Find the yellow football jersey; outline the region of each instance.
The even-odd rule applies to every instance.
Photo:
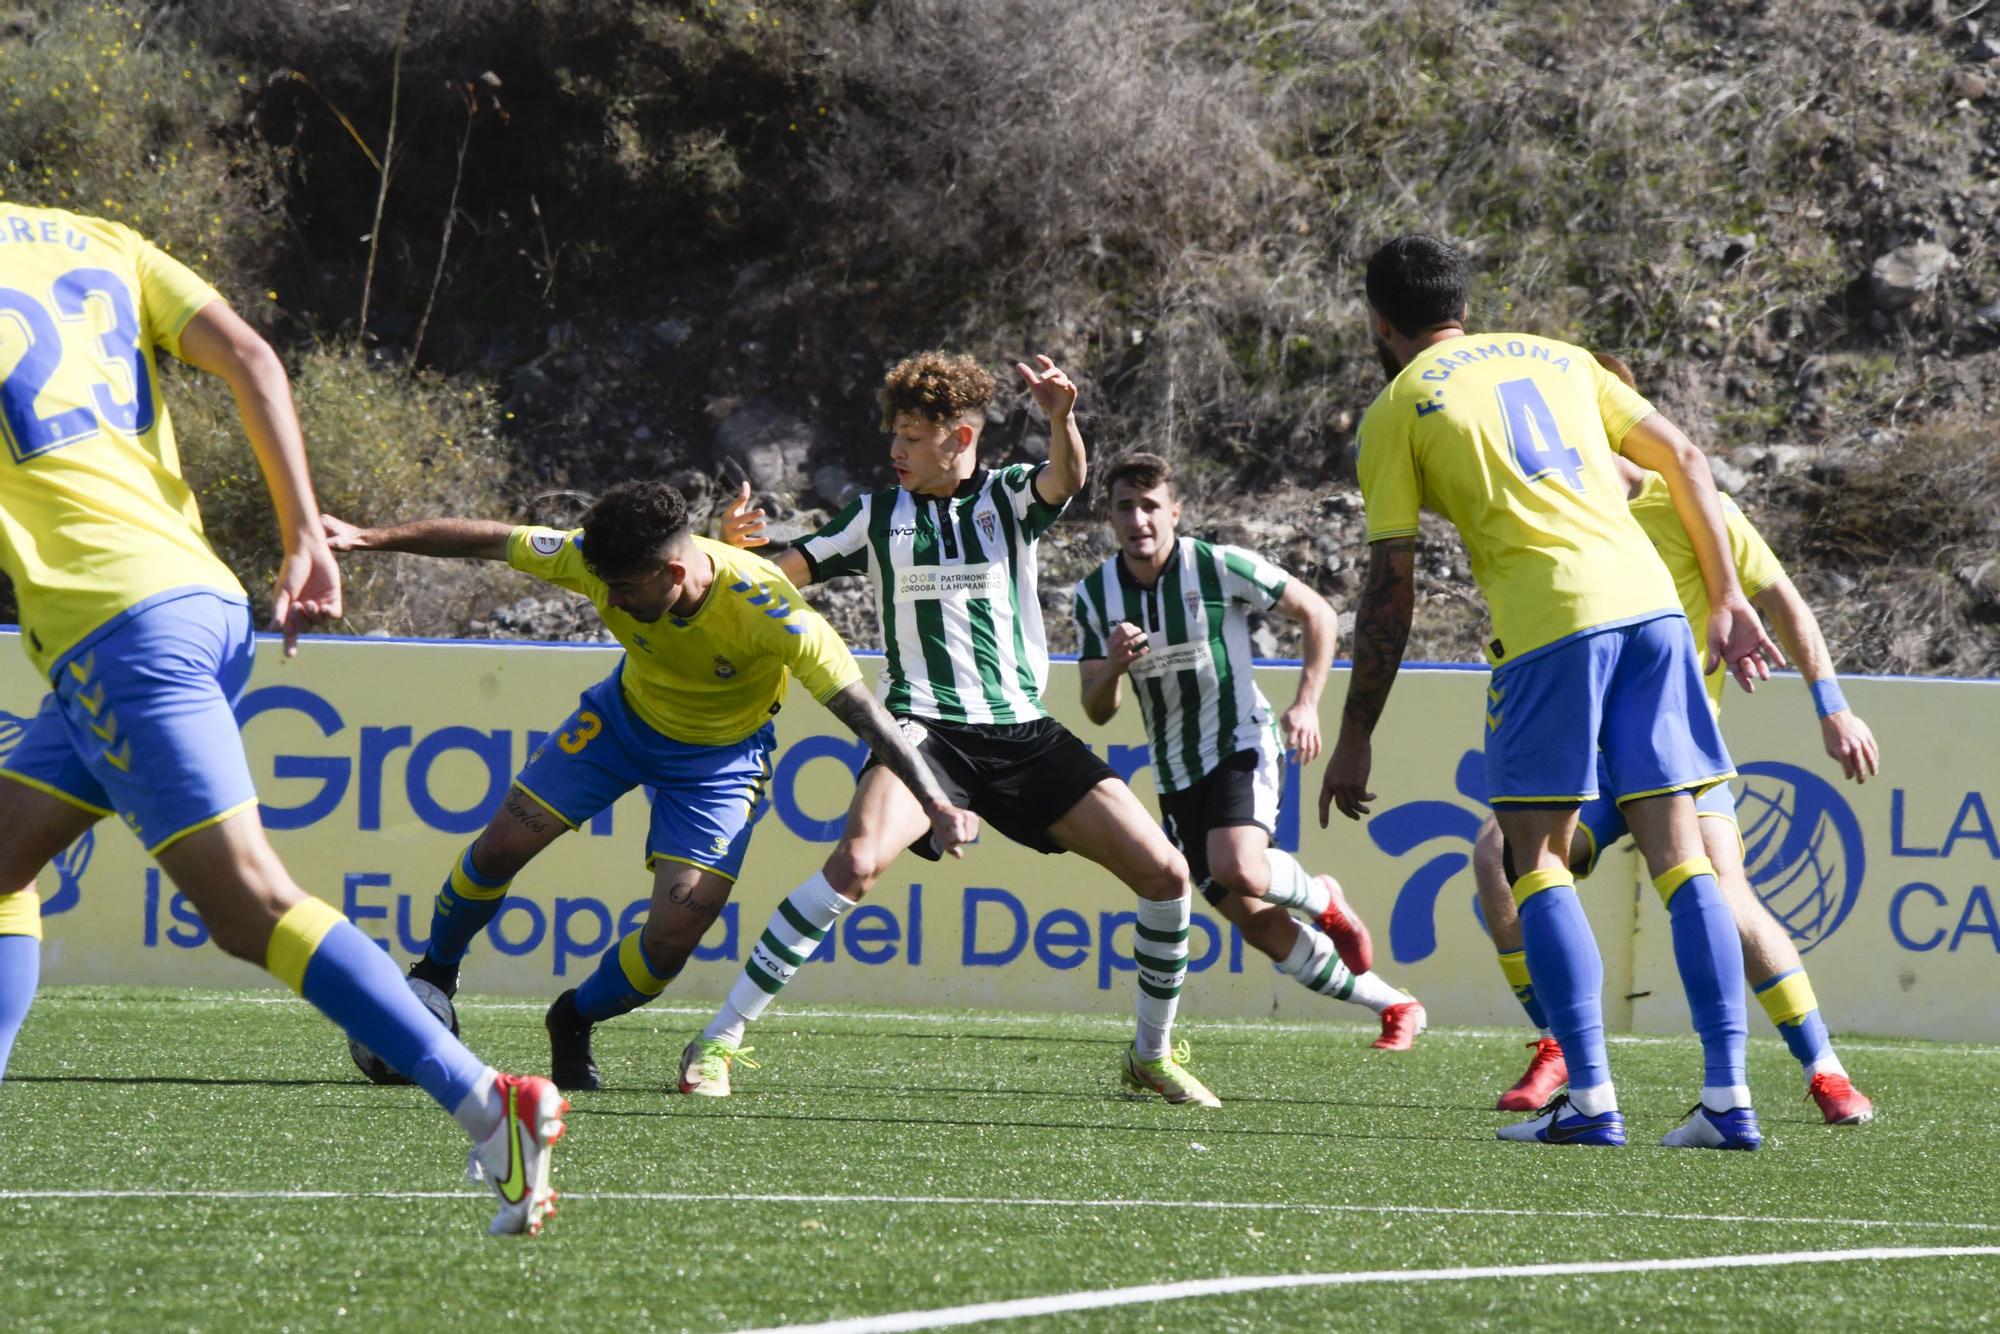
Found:
[[[607,604],[607,589],[583,560],[581,532],[522,526],[510,535],[507,558],[514,567],[590,598],[607,628],[627,650],[620,681],[626,703],[654,729],[680,742],[703,745],[731,745],[757,732],[782,704],[789,671],[821,702],[862,677],[858,666],[843,642],[774,564],[756,555],[696,535],[692,541],[715,562],[715,578],[701,606],[689,617],[668,613],[653,623],[642,622]]]
[[[1630,501],[1630,509],[1659,554],[1672,580],[1699,647],[1703,643],[1711,604],[1692,543],[1673,504],[1665,478],[1649,473],[1639,496]],[[1724,494],[1720,500],[1732,555],[1745,596],[1755,597],[1786,574],[1781,563],[1733,499]],[[1712,703],[1719,711],[1727,672],[1726,666],[1719,666],[1705,678]]]
[[[159,391],[156,350],[178,354],[180,334],[192,316],[219,296],[207,283],[124,225],[57,210],[0,203],[0,427],[8,452],[0,471],[0,565],[15,583],[28,656],[45,675],[65,652],[123,611],[169,590],[197,586],[242,595],[242,586],[207,544],[192,492],[183,479],[172,427]]]
[[[1632,427],[1654,411],[1651,404],[1598,365],[1590,353],[1573,345],[1525,334],[1497,333],[1447,339],[1420,352],[1372,403],[1359,427],[1357,464],[1370,542],[1417,533],[1419,508],[1426,505],[1456,525],[1468,549],[1472,572],[1489,605],[1494,634],[1486,649],[1491,663],[1509,662],[1574,634],[1677,609],[1672,582],[1628,508],[1612,454]]]

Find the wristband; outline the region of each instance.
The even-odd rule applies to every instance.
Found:
[[[1809,688],[1818,716],[1822,719],[1849,708],[1836,679],[1828,678],[1810,683]]]

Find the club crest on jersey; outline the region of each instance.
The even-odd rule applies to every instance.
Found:
[[[560,552],[565,540],[565,535],[550,533],[535,533],[530,535],[530,547],[538,554],[545,556],[552,556]]]
[[[716,677],[727,680],[734,677],[739,669],[723,655],[716,655],[714,662],[714,673]]]
[[[997,534],[997,516],[992,510],[982,510],[977,513],[976,519],[978,527],[988,543],[994,542]]]
[[[1199,607],[1202,601],[1202,596],[1199,587],[1189,587],[1183,590],[1183,600],[1189,613],[1193,614]]]

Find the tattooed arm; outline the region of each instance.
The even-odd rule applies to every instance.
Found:
[[[1366,788],[1372,763],[1371,737],[1397,675],[1411,626],[1414,607],[1414,537],[1384,539],[1373,544],[1354,629],[1354,658],[1338,741],[1324,775],[1319,804],[1320,825],[1325,828],[1332,805],[1354,820],[1368,813],[1367,803],[1375,798]]]
[[[978,817],[951,804],[936,781],[928,764],[903,735],[895,721],[861,683],[846,686],[825,701],[827,708],[877,755],[884,764],[910,789],[929,819],[938,850],[962,858],[962,846],[977,838]]]

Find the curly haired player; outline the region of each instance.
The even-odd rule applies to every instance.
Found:
[[[1171,1044],[1171,1029],[1186,971],[1190,908],[1186,863],[1121,779],[1042,707],[1047,655],[1037,584],[1036,544],[1086,481],[1086,448],[1073,415],[1078,390],[1047,356],[1015,369],[1052,424],[1047,462],[985,470],[977,449],[995,382],[970,358],[926,351],[890,370],[879,395],[897,486],[861,496],[815,533],[774,558],[796,584],[860,574],[873,582],[886,658],[885,703],[950,794],[1016,842],[1043,853],[1076,851],[1112,872],[1137,895],[1137,1034],[1121,1058],[1124,1082],[1178,1104],[1218,1105]],[[906,846],[932,857],[918,808],[872,761],[862,774],[839,844],[823,868],[780,904],[724,1006],[684,1055],[681,1089],[690,1093],[724,1097],[744,1033],[850,906],[861,898]],[[761,510],[733,516],[733,541],[760,542]]]

